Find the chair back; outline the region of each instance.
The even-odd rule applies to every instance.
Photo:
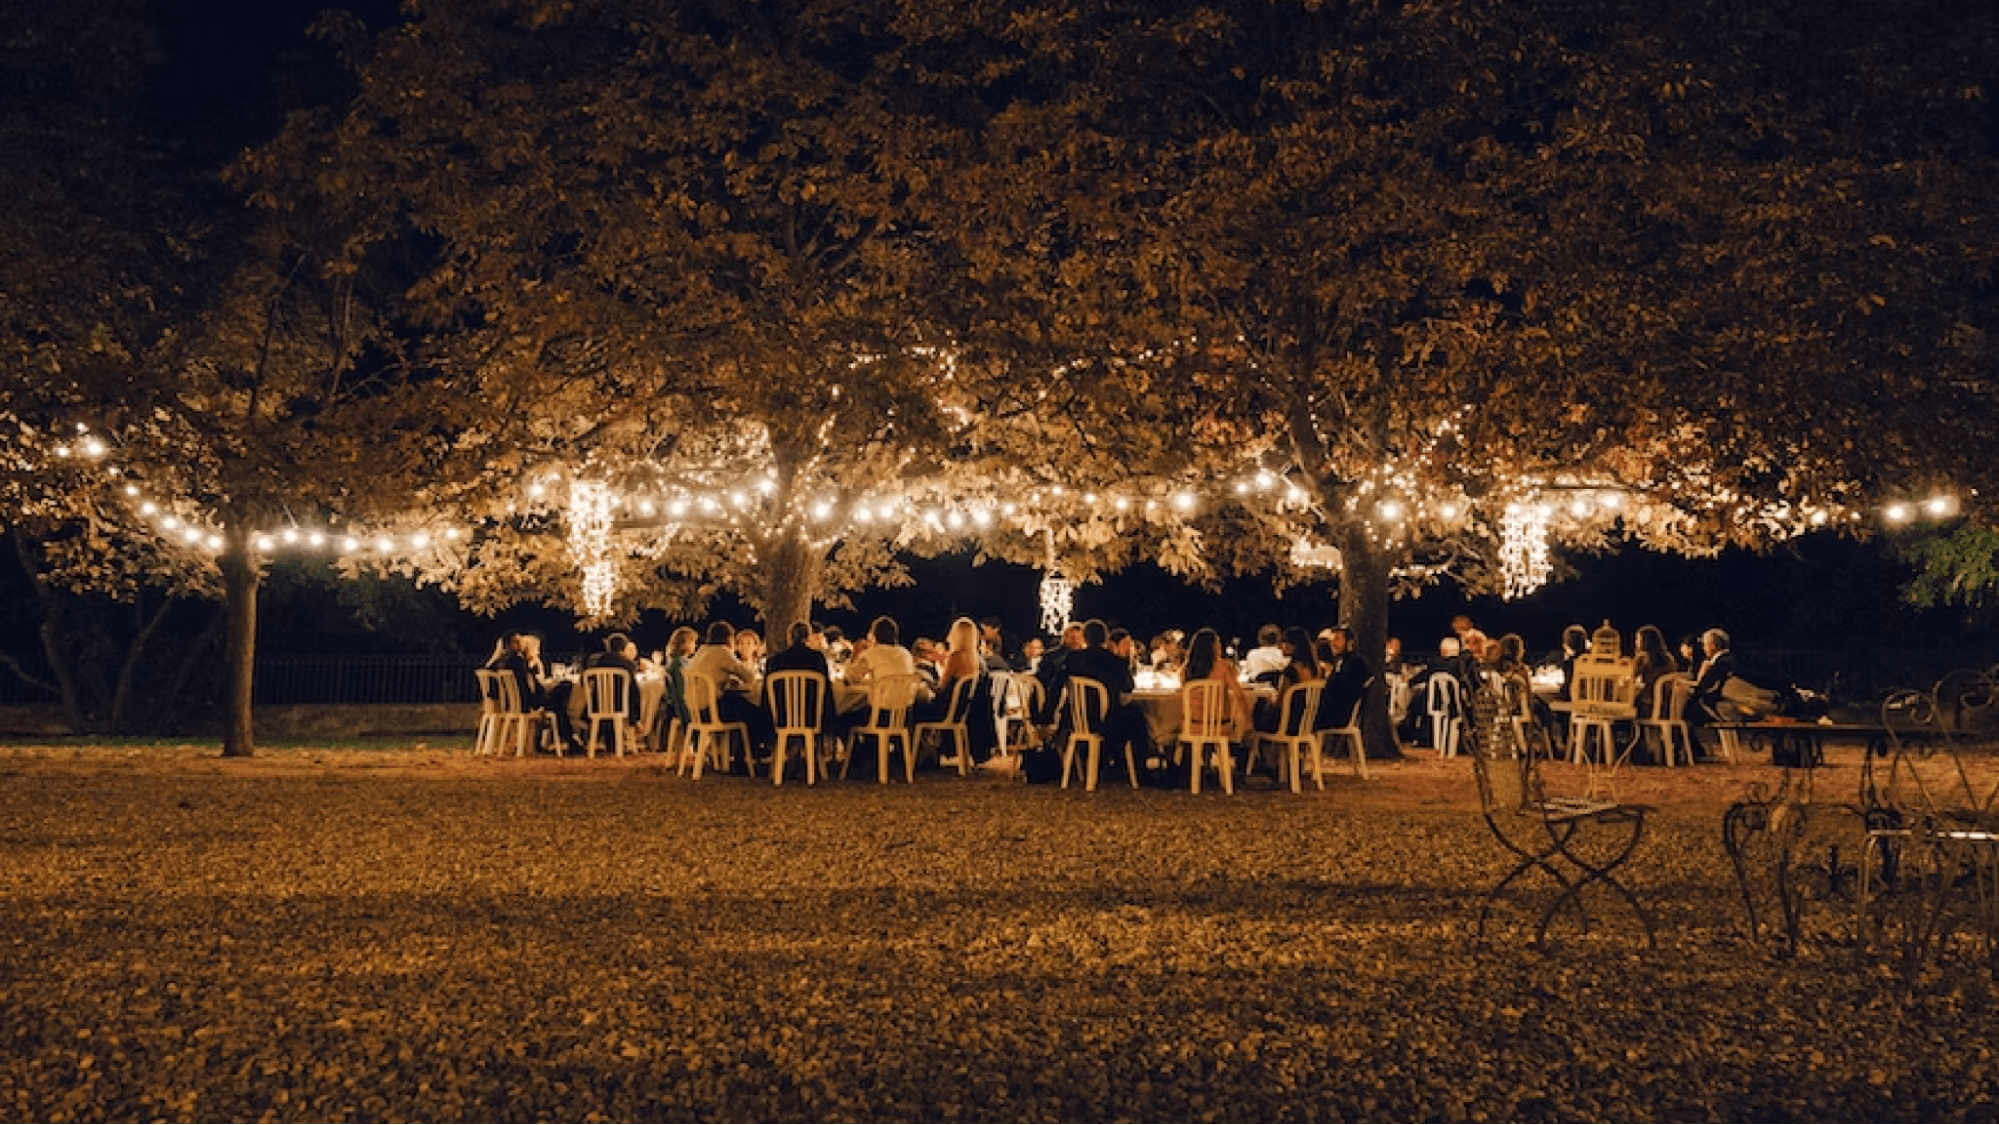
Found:
[[[685,691],[685,702],[690,722],[706,725],[719,723],[719,689],[713,678],[697,673],[686,673],[684,677]]]
[[[1683,674],[1675,672],[1661,675],[1653,684],[1650,717],[1654,722],[1672,722],[1682,720],[1686,702],[1690,698],[1694,682]]]
[[[967,721],[971,704],[978,682],[979,676],[960,677],[951,684],[942,721],[949,724],[962,724]]]
[[[1588,654],[1575,660],[1570,697],[1575,711],[1594,715],[1635,716],[1637,687],[1635,659],[1623,658],[1599,658]]]
[[[1231,717],[1225,684],[1218,680],[1202,679],[1185,683],[1182,688],[1182,717],[1181,736],[1182,740],[1203,739],[1224,739],[1228,736]]]
[[[621,668],[599,667],[586,669],[582,672],[582,682],[585,692],[586,715],[595,716],[627,715],[631,712],[630,702],[634,684],[632,674]]]
[[[480,695],[482,714],[510,714],[518,711],[518,707],[507,707],[506,702],[506,685],[514,681],[510,671],[486,669],[474,669]]]
[[[1297,683],[1285,688],[1278,702],[1279,725],[1276,732],[1286,738],[1308,737],[1315,726],[1324,687],[1324,680]]]
[[[1426,713],[1431,715],[1448,714],[1453,715],[1462,713],[1462,688],[1456,676],[1447,672],[1435,672],[1428,679],[1426,689]]]
[[[497,688],[501,714],[523,714],[525,709],[519,682],[511,670],[492,670],[493,683]]]
[[[1095,734],[1109,708],[1109,690],[1101,681],[1085,677],[1072,676],[1068,680],[1067,696],[1073,730],[1078,733]]]
[[[765,680],[766,703],[778,729],[817,731],[821,727],[830,686],[825,676],[807,669],[789,669],[770,673]]]
[[[917,687],[923,680],[917,673],[877,675],[869,679],[869,727],[879,728],[907,726],[907,715],[914,703]]]
[[[1541,801],[1539,776],[1536,757],[1530,750],[1515,757],[1502,756],[1499,747],[1488,744],[1487,740],[1479,740],[1472,745],[1468,756],[1472,759],[1483,812],[1489,821],[1497,815],[1517,813],[1534,806]]]
[[[1011,685],[1012,699],[1018,708],[1019,718],[1030,723],[1041,712],[1045,698],[1045,687],[1039,678],[1029,673],[1011,673],[1005,679]]]

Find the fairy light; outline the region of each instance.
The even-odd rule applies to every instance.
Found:
[[[1073,608],[1074,586],[1056,569],[1050,569],[1044,573],[1039,585],[1040,622],[1043,631],[1050,634],[1059,634],[1069,621]]]
[[[1549,511],[1545,505],[1516,502],[1507,503],[1501,520],[1500,566],[1505,585],[1504,598],[1510,600],[1530,594],[1545,584],[1552,571],[1548,549]]]
[[[614,510],[613,498],[609,486],[599,481],[573,480],[570,485],[567,512],[567,545],[572,560],[582,572],[582,606],[587,617],[600,617],[610,613],[616,590],[615,565],[608,559]]]

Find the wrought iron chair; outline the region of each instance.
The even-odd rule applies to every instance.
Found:
[[[1477,933],[1483,939],[1495,903],[1524,878],[1539,872],[1560,888],[1539,915],[1534,941],[1544,943],[1553,920],[1566,909],[1572,910],[1585,932],[1591,923],[1584,892],[1598,887],[1624,903],[1642,925],[1647,948],[1657,948],[1650,913],[1620,874],[1642,840],[1648,808],[1607,800],[1546,795],[1538,755],[1500,756],[1499,749],[1473,737],[1468,744],[1479,791],[1482,816],[1496,839],[1514,859],[1512,867],[1482,898]]]

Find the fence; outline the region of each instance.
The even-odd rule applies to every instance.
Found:
[[[473,669],[477,661],[463,656],[372,656],[316,655],[271,657],[257,660],[253,684],[255,704],[418,704],[479,702]]]

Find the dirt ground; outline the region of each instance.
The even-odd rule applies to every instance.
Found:
[[[1728,806],[1783,779],[1763,758],[1732,765],[1618,771],[1615,796],[1652,809],[1627,877],[1656,924],[1656,949],[1620,902],[1595,894],[1586,932],[1566,910],[1539,947],[1530,940],[1553,883],[1527,883],[1501,898],[1481,939],[1480,906],[1507,867],[1464,759],[1375,762],[1373,781],[1340,771],[1322,792],[1255,787],[1236,793],[1029,787],[997,775],[920,774],[915,785],[676,778],[658,758],[491,760],[446,741],[405,747],[271,749],[248,761],[221,760],[211,747],[0,746],[0,1118],[230,1120],[1989,1120],[1999,1113],[1992,976],[1974,950],[1955,950],[1909,973],[1890,953],[1825,933],[1790,956],[1771,930],[1752,936],[1720,830]],[[1860,752],[1842,747],[1812,781],[1814,802],[1832,808],[1859,793]],[[1551,790],[1581,787],[1575,767],[1549,767]]]

